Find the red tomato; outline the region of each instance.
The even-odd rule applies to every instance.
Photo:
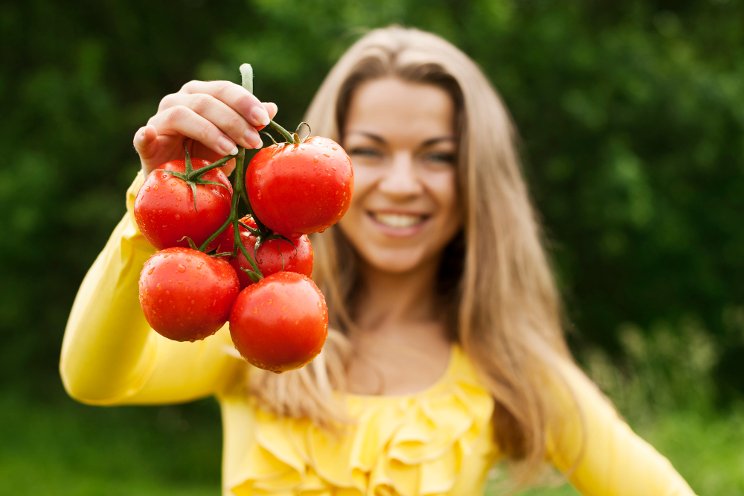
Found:
[[[139,301],[146,319],[153,329],[167,338],[178,341],[192,341],[205,338],[218,330],[228,319],[233,304],[240,290],[237,274],[230,264],[226,261],[189,248],[174,247],[159,251],[149,258],[142,269],[139,281]]]
[[[298,144],[285,143],[262,148],[250,161],[246,175],[246,188],[254,214],[260,221],[272,230],[288,237],[323,231],[337,222],[348,211],[353,189],[353,174],[351,160],[339,144],[327,138],[313,136]]]
[[[296,272],[308,276],[312,276],[313,262],[313,252],[310,240],[307,235],[287,239],[277,238],[265,240],[260,244],[257,255],[255,251],[255,246],[258,240],[250,231],[241,228],[240,237],[243,244],[250,256],[254,258],[263,277],[282,271]],[[237,272],[242,288],[253,283],[253,279],[242,269],[253,270],[253,268],[240,250],[230,262]],[[245,217],[242,221],[255,229],[256,225],[253,220]]]
[[[324,297],[313,281],[306,276],[291,272],[277,272],[241,290],[230,314],[229,325],[233,342],[240,353],[249,363],[263,369],[280,372],[301,367],[313,359],[321,350],[327,336],[328,322],[328,312]]]
[[[185,172],[185,164],[184,160],[174,160],[166,163],[149,174],[135,200],[134,213],[137,224],[143,234],[156,248],[161,249],[176,246],[189,247],[186,236],[199,246],[223,224],[230,214],[232,187],[227,177],[220,169],[213,169],[200,177],[205,181],[211,181],[221,184],[196,184],[196,200],[190,185],[182,179],[165,171]],[[195,169],[209,165],[207,161],[200,159],[191,159]]]

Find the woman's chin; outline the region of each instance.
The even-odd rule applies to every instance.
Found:
[[[365,263],[368,270],[378,273],[393,275],[403,275],[416,273],[427,268],[430,264],[436,266],[436,264],[423,258],[420,255],[408,253],[401,253],[397,251],[392,251],[389,253],[377,253],[374,257],[366,258]]]

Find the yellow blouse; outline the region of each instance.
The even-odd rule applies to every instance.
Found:
[[[356,495],[398,494],[405,495],[434,494],[482,495],[488,471],[496,459],[496,452],[491,437],[490,417],[493,406],[492,399],[480,385],[467,359],[458,347],[454,347],[446,373],[435,385],[419,393],[394,397],[347,395],[345,399],[349,415],[356,421],[341,432],[331,433],[305,420],[279,417],[262,409],[240,391],[222,397],[225,432],[240,432],[241,435],[226,439],[226,452],[236,455],[229,467],[225,486],[237,496],[279,494],[323,494]]]
[[[457,346],[453,346],[447,371],[433,386],[421,392],[402,396],[342,396],[355,423],[336,433],[323,430],[305,420],[279,417],[265,410],[244,391],[247,364],[235,354],[226,326],[211,337],[195,343],[181,343],[167,340],[149,328],[138,305],[137,283],[141,266],[154,251],[137,229],[130,210],[141,181],[139,176],[128,192],[128,214],[122,219],[82,283],[69,318],[62,349],[60,371],[68,394],[86,403],[104,405],[174,403],[215,395],[221,407],[224,433],[223,456],[223,494],[228,495],[482,495],[489,470],[502,458],[494,442],[490,420],[494,402],[482,385],[466,354]],[[694,494],[666,459],[633,433],[593,384],[573,364],[565,363],[564,375],[582,410],[580,415],[569,408],[559,432],[549,433],[549,460],[563,472],[583,495],[687,495]],[[584,438],[579,434],[581,424],[587,429]],[[556,401],[573,404],[556,394]],[[574,464],[578,452],[583,456]]]

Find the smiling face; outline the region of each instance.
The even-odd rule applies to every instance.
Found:
[[[431,84],[406,82],[396,78],[384,78],[365,82],[356,89],[351,100],[344,129],[344,147],[351,156],[354,168],[354,194],[350,208],[338,225],[359,254],[364,269],[398,274],[421,271],[435,273],[444,248],[461,227],[461,214],[456,184],[457,146],[454,129],[454,105],[449,95],[442,89]]]

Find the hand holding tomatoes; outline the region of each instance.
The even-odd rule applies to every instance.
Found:
[[[237,146],[253,149],[263,146],[258,131],[268,124],[278,111],[275,103],[261,102],[246,88],[228,81],[191,81],[183,86],[179,91],[164,97],[160,102],[157,113],[148,120],[147,124],[136,132],[133,141],[134,147],[140,157],[143,172],[147,174],[163,163],[183,157],[183,151],[186,141],[193,140],[190,151],[193,156],[213,161],[222,156],[237,154]]]
[[[212,163],[203,158],[179,160],[169,160],[150,172],[135,201],[135,219],[145,237],[159,250],[147,261],[139,279],[140,305],[152,328],[169,339],[189,342],[211,335],[229,319],[231,337],[240,354],[255,366],[278,372],[303,366],[319,353],[327,336],[328,312],[323,295],[311,278],[313,254],[308,234],[323,231],[338,221],[349,207],[353,178],[350,159],[339,145],[327,138],[299,136],[270,121],[270,125],[289,141],[260,150],[247,165],[244,146],[254,146],[251,130],[246,131],[233,114],[250,112],[254,132],[265,123],[264,115],[255,115],[255,103],[229,85],[193,82],[186,85],[178,95],[164,98],[158,115],[150,121],[161,124],[178,115],[184,120],[162,127],[183,137],[192,135],[197,124],[227,130],[232,138],[240,127],[237,151],[211,148],[229,154]],[[231,181],[219,168],[234,158],[236,163]],[[251,110],[225,109],[226,101],[238,106],[254,105]],[[187,96],[193,91],[213,92],[209,98]],[[190,105],[190,109],[177,111],[178,102]],[[138,147],[145,169],[150,166],[142,152]],[[221,141],[214,137],[200,140],[204,143]],[[172,145],[164,144],[161,151]]]

